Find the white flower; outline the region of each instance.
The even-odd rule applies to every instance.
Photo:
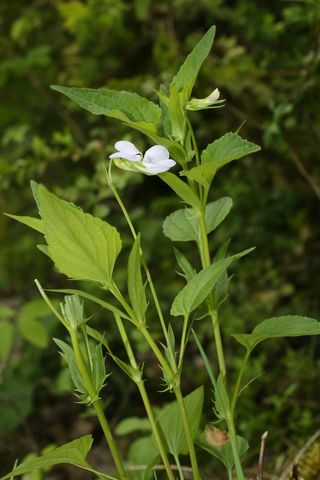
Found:
[[[186,106],[186,109],[195,111],[197,110],[201,110],[211,108],[217,108],[221,106],[223,106],[224,100],[219,100],[220,95],[220,91],[217,87],[210,95],[205,98],[201,99],[193,98],[190,101]]]
[[[140,173],[144,173],[148,175],[155,175],[167,171],[177,163],[174,160],[170,159],[168,149],[160,145],[155,145],[147,150],[144,155],[136,148],[134,144],[128,141],[119,141],[115,143],[115,148],[117,151],[109,156],[110,159],[114,159],[117,166],[123,169],[133,171],[139,171]]]

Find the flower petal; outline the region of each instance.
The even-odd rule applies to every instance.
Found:
[[[176,163],[174,160],[170,159],[166,159],[161,161],[161,160],[156,163],[150,162],[143,162],[145,169],[145,170],[141,172],[144,173],[151,175],[155,175],[159,173],[162,173],[168,170],[173,167]]]
[[[119,141],[115,143],[115,149],[127,155],[135,155],[139,154],[142,156],[141,152],[140,152],[132,142],[126,141]]]
[[[155,145],[147,150],[145,153],[144,157],[143,162],[149,162],[156,163],[163,160],[168,160],[169,158],[169,151],[164,146],[160,145]]]

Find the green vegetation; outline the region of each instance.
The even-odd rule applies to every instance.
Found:
[[[225,108],[205,112],[189,111],[201,148],[218,137],[203,154],[203,165],[188,171],[188,178],[205,182],[213,175],[212,164],[206,165],[206,151],[211,157],[223,141],[223,152],[241,137],[221,137],[225,132],[240,129],[241,136],[262,146],[260,153],[224,168],[221,172],[208,206],[212,220],[217,198],[224,197],[223,216],[206,227],[207,233],[221,225],[212,238],[213,250],[232,237],[232,251],[240,252],[252,244],[257,250],[244,258],[231,285],[230,302],[223,304],[221,311],[229,369],[234,375],[241,366],[243,352],[227,334],[245,331],[251,335],[237,339],[245,346],[260,339],[253,330],[259,319],[295,312],[303,316],[319,317],[319,297],[316,279],[319,268],[319,224],[315,222],[320,197],[318,156],[319,132],[319,61],[320,7],[316,0],[273,2],[202,0],[196,3],[186,0],[155,2],[140,0],[129,2],[110,0],[1,3],[1,44],[0,81],[5,97],[0,108],[2,131],[0,162],[1,210],[31,217],[38,216],[29,186],[30,178],[45,184],[57,195],[83,206],[84,210],[102,218],[123,231],[125,224],[112,191],[106,183],[103,163],[119,139],[134,141],[142,152],[155,142],[147,143],[145,136],[105,116],[88,114],[48,87],[52,84],[133,91],[157,101],[155,90],[161,82],[167,86],[183,60],[214,22],[217,26],[215,45],[200,73],[193,95],[203,99],[217,86],[226,100]],[[0,469],[7,472],[15,459],[30,451],[30,429],[38,440],[35,451],[58,439],[50,427],[36,434],[50,404],[54,418],[72,389],[65,362],[58,363],[52,336],[62,336],[61,327],[36,296],[33,277],[41,278],[42,285],[68,289],[69,283],[52,271],[49,260],[33,247],[41,242],[40,235],[2,215],[0,219],[0,284],[2,295],[0,306],[1,341],[0,432],[9,463]],[[319,345],[316,339],[278,339],[255,349],[243,380],[251,383],[239,401],[238,422],[241,431],[252,446],[246,465],[256,465],[260,435],[269,429],[267,471],[280,474],[282,457],[290,459],[319,426],[320,414],[317,408],[319,385]],[[143,249],[158,290],[161,302],[167,313],[174,298],[185,282],[174,274],[175,255],[168,256],[168,237],[175,241],[187,240],[185,231],[195,240],[191,219],[161,180],[114,169],[113,181],[118,192],[125,192],[125,202],[138,231],[143,232]],[[144,416],[140,408],[134,408],[136,393],[114,374],[108,380],[114,387],[113,398],[108,398],[108,410],[120,408],[113,422],[131,416]],[[186,352],[194,362],[187,362],[184,382],[186,392],[207,381],[196,366],[200,356],[193,342]],[[145,341],[131,332],[141,361],[145,360],[148,383],[152,384],[157,362],[148,358]],[[207,322],[198,322],[197,334],[213,365],[217,363]],[[178,243],[178,264],[185,264],[185,256],[197,263],[194,243]],[[125,256],[117,260],[117,283],[120,288],[127,284]],[[160,112],[147,106],[140,120],[149,125],[158,119]],[[97,326],[106,325],[104,315],[88,303],[88,312]],[[116,329],[109,325],[108,338],[113,352],[121,347]],[[176,191],[189,205],[193,205],[192,192],[181,192],[176,185]],[[177,140],[186,127],[177,116],[175,133]],[[9,449],[4,442],[9,434],[11,439],[25,438]],[[128,253],[130,234],[129,229],[122,237],[124,251]],[[75,427],[79,410],[75,406],[71,425]],[[177,301],[174,307],[178,313],[186,305]],[[176,75],[174,83],[178,90],[181,86],[181,79]],[[132,307],[138,293],[131,287]],[[155,331],[158,324],[155,315],[150,321]],[[171,178],[163,173],[163,180],[170,186]],[[205,407],[211,410],[210,399],[204,398]],[[241,145],[249,154],[251,142]],[[127,112],[126,124],[130,126],[131,112]],[[162,219],[170,214],[166,221],[162,235]],[[34,415],[36,409],[41,413],[37,421]],[[91,271],[95,279],[101,272]],[[175,112],[175,102],[168,109]]]

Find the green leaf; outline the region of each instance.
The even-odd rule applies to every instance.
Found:
[[[161,115],[161,111],[160,107],[143,97],[135,93],[123,91],[110,90],[105,88],[97,89],[70,87],[52,85],[51,88],[65,95],[76,103],[81,107],[96,115],[104,115],[125,121],[140,122],[147,124],[149,128],[153,125],[158,123]]]
[[[178,196],[186,203],[192,206],[196,210],[201,210],[201,204],[199,199],[197,196],[187,184],[175,175],[169,172],[165,172],[158,175]]]
[[[175,401],[167,406],[159,416],[157,420],[166,441],[168,450],[172,455],[177,456],[181,454],[186,454],[189,452],[188,443],[185,435],[185,431],[177,401]],[[194,438],[198,433],[204,398],[204,390],[202,385],[184,398],[184,404],[189,421],[192,438]]]
[[[14,326],[10,321],[6,320],[0,320],[0,330],[1,334],[0,349],[0,360],[2,361],[6,360],[8,356],[10,353],[14,338]]]
[[[201,159],[201,165],[195,167],[183,173],[191,180],[196,181],[205,186],[209,186],[216,172],[225,165],[233,161],[260,150],[259,146],[241,138],[237,133],[229,132],[213,142],[202,152]]]
[[[28,216],[21,216],[4,213],[6,216],[26,225],[35,230],[43,234],[44,234],[44,228],[42,220],[40,219]]]
[[[141,269],[140,237],[140,235],[138,235],[135,240],[131,251],[129,256],[127,278],[129,298],[134,312],[140,320],[144,319],[147,308],[147,304],[145,292],[145,288],[142,280]]]
[[[200,238],[200,226],[198,217],[194,209],[186,209],[181,209],[169,215],[165,220],[163,224],[163,231],[165,235],[173,241],[194,241],[198,242]],[[208,234],[215,230],[222,222],[228,214],[232,206],[232,200],[228,197],[224,197],[207,205],[205,213],[206,230]]]
[[[175,248],[174,247],[174,251],[177,261],[177,262],[182,271],[181,275],[178,271],[180,275],[184,276],[187,281],[187,282],[191,280],[197,272],[196,271],[192,266],[188,259],[181,252]]]
[[[48,346],[50,337],[50,325],[47,320],[52,319],[51,314],[43,300],[32,300],[23,305],[18,316],[17,326],[22,337],[35,346],[43,349]]]
[[[105,358],[103,354],[102,347],[101,343],[94,345],[91,343],[89,343],[92,369],[92,376],[95,390],[98,397],[102,389],[105,385],[106,378],[108,377],[106,370]]]
[[[196,442],[199,447],[208,452],[215,457],[221,461],[225,466],[230,473],[234,467],[234,458],[230,438],[223,444],[219,446],[214,446],[210,444],[206,441],[204,432],[197,440]],[[240,457],[241,457],[245,454],[249,447],[247,440],[240,436],[237,436],[237,441],[239,453]]]
[[[222,420],[227,420],[227,415],[230,410],[230,401],[229,396],[227,391],[225,377],[221,374],[220,374],[214,387],[214,410],[217,417]]]
[[[152,478],[152,473],[151,468],[156,462],[159,456],[158,449],[154,446],[152,441],[151,436],[146,436],[138,439],[131,444],[128,453],[128,464],[133,466],[137,465],[137,466],[141,465],[145,466],[143,469],[130,472],[130,475],[136,480],[143,480],[147,479]]]
[[[47,330],[41,322],[35,318],[27,317],[19,314],[19,330],[21,335],[27,340],[31,343],[39,348],[43,349],[47,347],[49,342],[49,335]]]
[[[206,33],[190,54],[188,56],[171,83],[170,88],[171,90],[174,86],[177,91],[183,91],[185,94],[186,100],[188,100],[202,64],[208,55],[211,49],[213,42],[215,34],[215,26],[212,26]]]
[[[68,344],[57,338],[53,338],[54,342],[57,344],[61,351],[60,353],[67,363],[69,370],[74,386],[76,390],[80,395],[83,400],[89,400],[88,396],[87,391],[83,382],[75,357],[75,355],[72,349]]]
[[[40,185],[39,190],[40,213],[44,223],[45,235],[49,249],[49,254],[59,271],[71,278],[79,280],[90,280],[107,285],[111,282],[114,265],[121,248],[121,239],[116,229],[102,220],[84,212],[79,208],[70,203],[60,199],[48,191],[44,186]]]
[[[233,205],[233,200],[229,197],[223,197],[210,203],[206,206],[205,217],[207,234],[208,234],[215,230],[224,220],[229,213]]]
[[[170,95],[168,99],[167,105],[169,110],[169,114],[171,123],[171,134],[174,139],[179,142],[183,141],[185,137],[186,121],[186,117],[184,109],[184,95],[181,93],[179,93],[173,84],[170,89]]]
[[[170,315],[177,316],[181,315],[185,316],[189,316],[191,312],[197,308],[208,296],[212,291],[220,276],[232,263],[253,250],[253,248],[251,248],[232,256],[228,257],[213,264],[205,268],[195,275],[179,293],[175,298],[171,307]]]
[[[149,432],[151,429],[149,421],[147,418],[133,417],[129,417],[120,421],[117,426],[114,432],[118,435],[127,435],[131,433],[141,431],[145,432]]]
[[[86,461],[86,457],[91,448],[93,440],[91,435],[87,435],[79,438],[59,447],[53,449],[41,456],[28,460],[27,460],[19,465],[11,472],[2,477],[1,480],[8,480],[14,476],[22,475],[37,469],[49,469],[54,466],[60,464],[69,464],[83,468],[83,469],[99,475],[100,477],[111,480],[115,480],[115,478],[98,472]]]
[[[213,142],[203,151],[201,156],[202,164],[213,164],[217,170],[223,166],[233,161],[260,150],[260,146],[241,138],[237,133],[229,132]]]
[[[272,338],[288,337],[307,336],[320,335],[320,322],[315,319],[307,317],[291,315],[285,316],[273,317],[265,320],[254,328],[251,334],[233,334],[233,337],[249,351],[251,351],[260,343],[265,340]]]

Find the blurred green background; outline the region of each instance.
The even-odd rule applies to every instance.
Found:
[[[255,245],[257,250],[236,267],[229,300],[222,309],[222,322],[230,372],[240,366],[242,352],[228,334],[248,330],[258,321],[273,315],[292,313],[319,317],[320,305],[319,291],[320,245],[319,235],[320,167],[319,161],[320,125],[320,4],[318,0],[170,0],[91,0],[87,1],[47,0],[0,1],[0,75],[1,97],[0,210],[20,215],[37,215],[29,184],[31,179],[44,183],[56,193],[121,228],[125,246],[129,246],[130,236],[105,180],[102,163],[112,151],[114,142],[121,139],[133,140],[142,149],[148,145],[140,134],[132,133],[118,122],[88,114],[49,88],[50,84],[121,89],[137,92],[156,100],[155,90],[168,83],[187,54],[211,25],[216,23],[217,33],[214,48],[202,69],[194,91],[195,97],[205,97],[217,86],[226,102],[224,109],[190,113],[201,147],[227,131],[235,130],[243,123],[242,136],[261,145],[261,152],[226,168],[217,177],[211,198],[227,195],[233,197],[234,209],[213,240],[214,247],[231,237],[233,252]],[[0,215],[0,441],[1,471],[7,470],[17,457],[22,457],[31,450],[38,451],[49,443],[61,443],[90,430],[99,435],[95,419],[83,415],[83,409],[74,403],[67,371],[50,337],[64,335],[40,299],[32,279],[39,278],[45,287],[65,287],[69,282],[54,271],[49,260],[35,248],[40,239],[37,233]],[[246,460],[248,468],[256,462],[259,439],[264,430],[269,430],[267,469],[278,474],[285,460],[295,453],[319,427],[320,362],[318,340],[305,338],[270,342],[257,349],[248,372],[248,379],[263,373],[245,392],[240,403],[239,422],[241,433],[253,445]],[[175,273],[175,258],[169,241],[162,235],[161,226],[164,217],[179,206],[159,179],[118,171],[115,181],[136,224],[142,233],[144,246],[164,307],[168,308],[183,281]],[[112,373],[106,393],[112,425],[128,415],[143,415],[134,390],[112,366],[108,365]],[[196,350],[191,344],[185,378],[185,392],[204,381],[208,388],[207,411],[209,420],[213,420],[208,381]],[[158,369],[139,338],[134,338],[158,403]],[[110,321],[88,304],[87,310],[117,349],[120,343]],[[214,364],[215,355],[207,323],[203,321],[197,328]],[[119,282],[125,282],[126,258],[123,254],[117,266]],[[191,258],[198,261],[192,246],[178,245]],[[72,473],[63,472],[59,478],[74,478]],[[155,317],[150,323],[156,333],[157,326]]]

